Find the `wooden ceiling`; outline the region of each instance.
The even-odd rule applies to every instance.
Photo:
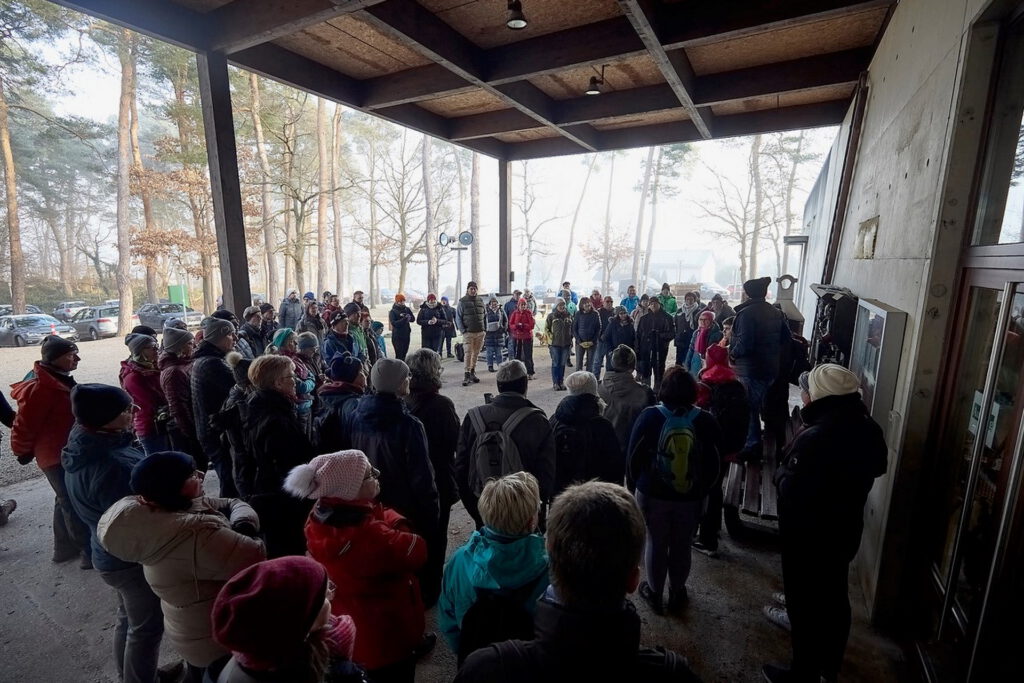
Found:
[[[762,0],[747,2],[694,0],[521,0],[529,26],[517,31],[505,27],[507,0],[92,0],[52,0],[196,51],[223,52],[234,65],[500,159],[526,159],[838,124],[845,115],[858,77],[867,67],[895,0]],[[605,85],[601,96],[583,95],[591,76],[599,75],[603,66]]]

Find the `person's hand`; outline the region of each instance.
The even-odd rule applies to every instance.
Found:
[[[255,539],[259,534],[257,527],[252,522],[245,520],[234,523],[232,526],[232,530],[238,533]]]
[[[17,460],[20,465],[26,465],[32,462],[34,458],[34,454],[26,454],[22,455],[16,455]]]

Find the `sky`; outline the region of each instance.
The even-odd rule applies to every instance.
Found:
[[[714,222],[702,215],[701,206],[710,200],[708,189],[713,181],[708,165],[724,175],[741,181],[746,177],[749,146],[741,139],[695,142],[697,151],[679,177],[676,196],[660,199],[654,249],[713,249],[721,272],[738,266],[737,244],[716,238],[705,231]],[[537,200],[531,218],[532,223],[555,217],[544,229],[541,238],[550,254],[542,265],[534,265],[535,281],[557,286],[568,241],[569,223],[584,182],[587,157],[578,155],[530,161],[527,174],[530,184],[536,184]],[[101,59],[97,63],[77,65],[66,71],[62,80],[70,92],[57,103],[58,111],[104,121],[116,119],[119,90],[118,64]],[[580,244],[596,242],[603,230],[605,205],[609,186],[609,164],[602,158],[592,175],[576,230],[577,244],[570,261],[569,279],[582,290],[599,284],[599,274],[581,253]],[[498,162],[483,156],[481,166],[481,277],[483,290],[489,290],[497,282]],[[611,207],[613,232],[634,231],[640,199],[639,186],[645,148],[620,153],[616,158]],[[801,188],[794,197],[793,209],[799,221],[809,191],[838,129],[824,128],[809,132],[808,146],[820,154],[820,161],[806,167]],[[521,241],[513,240],[513,266],[520,288],[525,274],[525,259],[520,253]],[[454,284],[456,278],[454,258],[442,268],[441,282]],[[762,255],[763,275],[776,275],[773,255],[766,250]],[[513,163],[513,195],[521,192],[521,164]],[[426,279],[423,266],[410,268],[412,287]],[[397,276],[397,268],[382,277],[382,286],[395,288]],[[468,251],[463,258],[463,283],[469,279]],[[366,272],[355,264],[352,277],[356,281]],[[513,225],[521,225],[522,215],[513,207]],[[650,214],[645,214],[645,233]],[[47,48],[56,56],[56,48]]]

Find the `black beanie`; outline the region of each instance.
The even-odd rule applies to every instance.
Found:
[[[150,336],[155,338],[157,334],[156,330],[149,326],[145,325],[136,325],[130,332],[130,334],[142,334]],[[126,346],[128,342],[128,336],[126,336],[125,340]]]
[[[59,336],[53,335],[48,335],[41,343],[41,358],[43,362],[49,363],[58,358],[70,352],[77,352],[78,348],[76,344]]]
[[[181,493],[182,488],[195,471],[196,467],[193,457],[185,453],[174,451],[163,451],[151,454],[137,463],[131,472],[130,485],[132,492],[163,508],[171,510],[184,510],[191,506],[191,501]]]
[[[743,283],[743,288],[748,297],[755,299],[762,299],[766,298],[767,292],[772,280],[772,277],[762,277],[764,278],[752,279]]]
[[[354,302],[349,302],[351,303],[346,304],[343,310],[346,316],[361,312],[362,309],[358,303]]]
[[[351,354],[346,352],[337,354],[333,357],[328,365],[326,373],[328,377],[334,381],[346,382],[351,383],[357,376],[362,369],[362,363],[356,357]]]
[[[72,411],[77,421],[86,427],[99,428],[107,424],[116,418],[132,404],[132,400],[129,394],[119,387],[95,383],[77,384],[72,390],[70,396]]]

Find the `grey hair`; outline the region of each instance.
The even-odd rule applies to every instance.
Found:
[[[513,359],[504,362],[499,365],[496,376],[496,383],[503,384],[513,382],[527,376],[527,370],[525,364],[521,361],[517,359]]]
[[[408,354],[406,360],[412,380],[417,383],[426,382],[434,385],[439,389],[441,385],[442,365],[440,356],[430,348],[420,348]]]

